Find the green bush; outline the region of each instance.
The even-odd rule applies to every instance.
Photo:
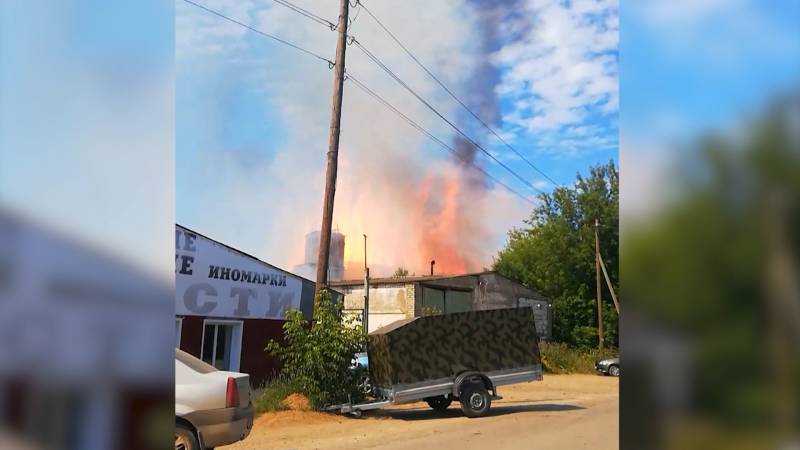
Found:
[[[324,290],[316,299],[315,319],[313,325],[304,319],[300,310],[287,313],[287,320],[283,327],[285,344],[271,341],[267,344],[266,351],[278,358],[283,364],[283,377],[296,387],[298,392],[308,397],[313,407],[319,408],[329,404],[351,401],[360,401],[363,397],[363,393],[359,386],[362,382],[363,372],[350,370],[354,354],[365,349],[366,337],[362,327],[354,318],[342,318],[342,305],[332,300],[330,294]]]
[[[601,352],[600,350],[588,348],[575,348],[563,343],[544,342],[539,344],[543,368],[545,372],[556,374],[583,373],[595,373],[594,365],[597,360],[615,356],[617,355],[616,349],[606,349]]]
[[[270,411],[279,411],[289,409],[283,404],[283,400],[290,395],[301,391],[299,386],[291,380],[282,377],[271,382],[254,394],[254,406],[256,414],[259,414]]]

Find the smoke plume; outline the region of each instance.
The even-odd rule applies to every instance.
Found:
[[[319,229],[330,116],[331,72],[317,60],[298,55],[295,50],[250,39],[237,27],[223,24],[192,10],[180,11],[178,33],[179,73],[186,72],[195,85],[199,73],[213,75],[206,92],[198,93],[196,108],[182,107],[182,121],[189,121],[194,113],[213,110],[223,117],[198,117],[191,138],[198,143],[189,158],[183,158],[179,179],[197,207],[179,205],[179,221],[236,247],[252,251],[275,265],[290,268],[304,261],[305,234]],[[430,260],[436,260],[436,273],[463,273],[488,267],[504,241],[507,230],[527,216],[529,206],[484,178],[472,163],[503,176],[487,163],[482,153],[434,115],[353,46],[347,46],[347,71],[439,138],[449,143],[460,154],[457,158],[428,139],[349,82],[345,82],[338,174],[333,227],[346,236],[344,255],[346,278],[361,278],[364,258],[363,234],[368,235],[368,260],[372,276],[390,276],[400,265],[417,276],[428,273]],[[490,61],[507,33],[499,25],[515,4],[473,0],[408,1],[399,9],[391,2],[371,2],[370,10],[395,32],[415,55],[489,125],[496,125],[501,117],[495,92],[500,75]],[[486,130],[404,54],[363,11],[349,31],[370,48],[384,63],[473,139],[487,147]],[[232,151],[223,137],[229,132],[223,125],[230,95],[241,83],[259,83],[269,116],[264,126],[270,158],[253,159],[253,151]],[[299,20],[292,11],[264,2],[270,6],[231,3],[233,17],[252,17],[255,25],[298,45],[331,56],[335,44],[330,30],[313,22]],[[336,17],[335,2],[297,2],[327,17]],[[269,58],[263,58],[264,51],[253,46],[269,46]],[[209,205],[213,205],[213,220],[209,220]]]
[[[462,273],[480,270],[489,264],[486,255],[491,235],[498,230],[489,230],[490,222],[487,218],[493,208],[488,207],[491,186],[482,173],[473,166],[485,165],[479,149],[472,141],[454,132],[452,146],[457,154],[452,157],[450,167],[444,171],[430,171],[414,186],[394,185],[396,192],[413,200],[407,204],[411,231],[411,241],[407,252],[401,252],[394,264],[409,268],[419,274],[424,272],[430,260],[435,260],[437,273]],[[479,0],[469,0],[466,5],[472,10],[476,32],[472,52],[473,56],[461,89],[457,94],[483,121],[494,127],[499,123],[501,115],[495,89],[500,80],[499,70],[492,62],[492,54],[500,49],[500,26],[508,11],[512,11],[516,0],[497,3]],[[473,139],[486,149],[485,137],[487,130],[467,111],[457,106],[455,113],[457,126]],[[348,277],[360,276],[360,266],[350,267]]]

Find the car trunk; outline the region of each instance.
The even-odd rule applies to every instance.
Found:
[[[251,396],[252,394],[250,386],[249,375],[241,373],[222,371],[217,371],[207,374],[210,376],[223,380],[227,383],[227,379],[231,377],[235,379],[239,397],[238,407],[246,407],[252,400]]]
[[[239,394],[239,406],[244,407],[248,406],[252,400],[251,396],[252,394],[250,386],[249,375],[240,374],[235,378]]]

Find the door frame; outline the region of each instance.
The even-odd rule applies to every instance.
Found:
[[[204,319],[203,324],[200,354],[202,360],[203,351],[205,343],[205,331],[206,325],[233,325],[231,340],[230,355],[230,367],[224,370],[234,372],[238,372],[240,368],[241,352],[241,347],[243,332],[243,320],[215,319]],[[216,344],[212,352],[212,356],[216,351]],[[214,358],[212,357],[212,363]]]

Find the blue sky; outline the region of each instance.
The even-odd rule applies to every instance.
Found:
[[[657,0],[624,4],[620,12],[615,1],[519,0],[502,20],[492,52],[481,47],[480,32],[488,21],[475,0],[410,3],[400,11],[385,1],[374,0],[370,9],[467,103],[476,92],[470,78],[483,63],[498,69],[498,81],[486,92],[495,94],[501,116],[495,128],[510,143],[560,184],[572,182],[576,173],[612,159],[622,159],[623,204],[647,203],[661,194],[659,176],[675,154],[667,146],[713,129],[728,130],[759,110],[770,97],[796,86],[800,75],[800,49],[796,27],[800,6],[791,0]],[[332,75],[326,64],[212,16],[179,0],[176,4],[177,220],[286,267],[298,262],[303,234],[319,226]],[[443,197],[448,180],[464,180],[449,155],[346,83],[335,223],[346,234],[375,236],[385,253],[376,257],[384,266],[411,265],[424,237],[419,230],[444,220],[444,216],[419,214],[419,204],[444,211],[451,200]],[[459,125],[510,167],[543,191],[553,187],[476,123],[463,120],[464,112],[429,78],[361,10],[350,32],[447,116],[459,118]],[[484,193],[459,191],[455,201],[463,227],[450,238],[480,265],[487,265],[504,242],[506,231],[528,216],[531,207],[490,182]],[[329,30],[267,0],[230,1],[210,0],[203,4],[332,59],[335,38]],[[451,143],[455,133],[351,46],[348,50],[348,70],[440,138]],[[486,157],[479,156],[479,165],[526,196],[536,194]],[[329,20],[336,16],[335,2],[295,1]]]
[[[2,53],[3,76],[0,189],[3,205],[134,255],[152,266],[162,259],[156,249],[169,247],[170,233],[152,245],[118,236],[145,228],[145,214],[176,220],[278,264],[290,265],[297,260],[297,242],[318,224],[330,102],[331,71],[303,55],[188,6],[182,0],[131,5],[88,0],[76,2],[4,3]],[[507,39],[491,61],[504,69],[499,99],[504,113],[501,129],[514,145],[560,182],[570,181],[576,171],[616,156],[617,121],[621,128],[623,204],[658,194],[657,172],[670,157],[664,145],[674,139],[688,139],[710,128],[729,129],[759,109],[769,97],[796,86],[800,75],[797,23],[799,3],[789,0],[657,0],[625,3],[621,9],[621,95],[615,93],[618,77],[601,64],[583,65],[587,42],[615,48],[614,15],[599,29],[595,19],[573,21],[589,8],[616,10],[615,3],[525,1],[516,18],[537,26],[510,30],[525,36],[525,45]],[[454,173],[447,155],[353,89],[347,86],[337,212],[339,226],[376,236],[388,253],[399,254],[421,221],[408,219],[418,199],[385,189],[387,185],[420,187],[433,175]],[[373,11],[404,39],[405,43],[461,96],[478,51],[470,32],[477,21],[473,7],[460,0],[439,1],[392,11],[386,1],[374,0]],[[331,32],[265,0],[207,1],[210,6],[328,56],[334,52]],[[466,229],[470,249],[488,261],[504,239],[504,232],[527,215],[530,208],[496,187],[472,202],[479,227]],[[456,115],[458,108],[361,12],[351,31],[448,115]],[[444,140],[453,134],[351,47],[347,63],[362,79]],[[536,71],[557,69],[620,99],[621,118],[580,96],[570,95],[570,77]],[[489,146],[522,174],[538,182],[536,174],[498,145]],[[296,1],[330,19],[336,14],[334,2]],[[491,172],[523,192],[525,187],[491,163],[483,161]],[[371,207],[396,204],[374,225],[368,215]],[[120,218],[118,227],[110,227],[92,211]],[[553,123],[575,120],[574,111],[582,112],[579,122],[552,128]],[[43,133],[42,118],[57,117]],[[177,178],[174,198],[171,191],[173,172]],[[51,95],[62,90],[70,97]]]
[[[172,1],[110,2],[102,0],[46,0],[34,2],[0,2],[0,208],[6,208],[35,222],[120,256],[162,279],[173,280],[174,262],[170,256],[174,234],[167,225],[174,221],[174,46],[174,7]]]
[[[622,8],[621,53],[620,63],[621,81],[621,189],[623,214],[635,219],[651,211],[678,188],[668,172],[682,151],[692,150],[691,142],[703,134],[713,132],[734,136],[750,118],[756,116],[775,98],[800,88],[800,34],[798,30],[800,3],[790,0],[749,1],[745,0],[654,0],[650,2],[633,2]]]
[[[179,0],[176,4],[176,127],[177,221],[288,267],[298,262],[304,234],[319,226],[332,74],[325,63],[232,24]],[[481,98],[494,98],[501,115],[493,127],[511,145],[559,183],[568,183],[591,165],[617,159],[617,67],[618,11],[614,1],[521,1],[498,11],[502,20],[493,22],[480,1],[418,2],[398,10],[389,2],[374,0],[368,7],[441,79],[476,111]],[[404,233],[412,245],[387,244],[375,264],[413,266],[426,222],[437,222],[451,201],[464,225],[448,239],[445,229],[436,238],[457,241],[474,269],[491,264],[491,257],[502,246],[507,230],[529,215],[532,207],[489,180],[486,190],[477,194],[460,190],[455,199],[445,199],[446,180],[465,180],[451,156],[348,83],[345,92],[335,224],[348,235],[368,234],[385,243]],[[432,104],[509,167],[539,189],[547,192],[554,187],[472,118],[403,53],[363,10],[353,9],[351,33]],[[336,36],[331,31],[268,0],[236,2],[214,0],[202,4],[332,59]],[[349,46],[347,70],[445,142],[452,143],[456,133],[372,64],[355,46]],[[477,164],[530,199],[537,193],[487,157],[479,154]],[[296,0],[297,4],[331,20],[337,16],[336,3]],[[475,90],[475,72],[489,66],[497,78]],[[496,36],[487,52],[484,39],[492,24]],[[417,218],[420,201],[424,211],[440,210],[431,216]],[[413,200],[423,189],[425,198]]]
[[[622,118],[624,131],[653,133],[662,124],[668,128],[662,132],[672,135],[690,136],[711,128],[725,128],[731,123],[758,109],[770,96],[797,86],[800,79],[800,35],[798,31],[800,3],[790,0],[749,1],[741,0],[720,1],[716,0],[678,1],[655,0],[622,8],[623,29],[621,69],[624,93],[622,97]]]

